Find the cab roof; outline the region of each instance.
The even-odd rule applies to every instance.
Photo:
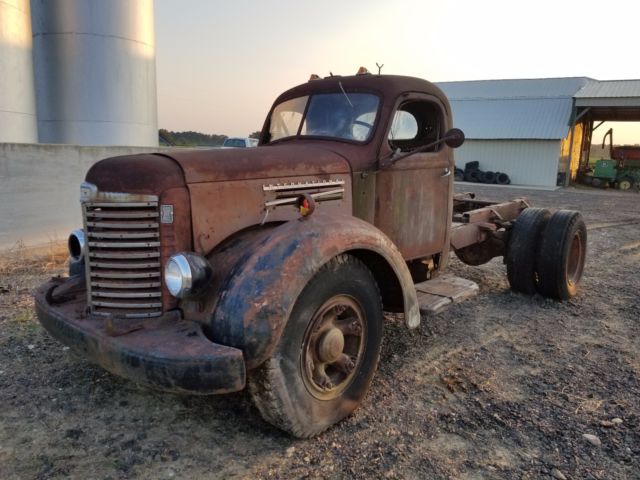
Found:
[[[279,96],[275,103],[288,99],[320,92],[339,91],[343,88],[350,91],[374,91],[378,93],[385,99],[397,98],[401,94],[408,92],[419,92],[432,95],[442,100],[444,104],[448,105],[447,97],[441,89],[429,81],[416,77],[392,75],[359,74],[361,75],[343,76],[336,75],[322,79],[312,80],[287,90]]]

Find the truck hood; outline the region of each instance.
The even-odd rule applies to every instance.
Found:
[[[250,148],[171,151],[162,153],[129,155],[109,158],[97,162],[87,173],[86,180],[94,184],[102,191],[121,192],[159,195],[166,190],[191,184],[207,182],[219,182],[256,179],[277,179],[286,177],[341,174],[350,173],[349,164],[344,158],[336,153],[321,147],[306,145],[279,145]]]
[[[334,152],[314,145],[285,144],[252,148],[197,150],[172,151],[165,154],[178,162],[184,172],[186,183],[190,184],[208,182],[216,182],[240,180],[279,178],[297,176],[342,174],[351,172],[348,162],[341,156]]]

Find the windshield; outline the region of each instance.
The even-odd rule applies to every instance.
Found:
[[[270,120],[270,141],[298,135],[303,136],[316,136],[337,138],[362,142],[367,141],[372,134],[378,109],[379,99],[376,95],[361,93],[346,93],[319,94],[300,97],[285,101],[275,107]]]

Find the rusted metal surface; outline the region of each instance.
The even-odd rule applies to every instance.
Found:
[[[248,369],[257,366],[271,354],[299,294],[321,265],[345,251],[361,259],[371,270],[381,290],[385,309],[404,312],[407,325],[415,328],[420,320],[416,294],[405,260],[429,261],[429,271],[445,267],[451,242],[449,222],[454,214],[452,198],[454,164],[451,149],[445,145],[389,162],[397,152],[388,138],[395,111],[413,101],[437,120],[437,129],[428,130],[436,139],[452,126],[450,105],[441,90],[427,81],[407,77],[363,75],[355,77],[336,77],[298,86],[282,94],[275,103],[314,92],[372,92],[380,98],[377,120],[367,143],[344,140],[288,138],[267,145],[263,136],[259,149],[173,151],[167,154],[125,156],[103,160],[90,169],[86,177],[99,191],[157,196],[159,220],[159,272],[163,269],[169,256],[179,251],[194,251],[208,258],[214,270],[214,279],[206,292],[179,302],[168,293],[160,277],[163,320],[169,312],[179,306],[187,320],[197,322],[214,341],[232,348],[225,355],[237,362],[237,352],[242,350]],[[44,321],[60,329],[81,324],[82,342],[93,345],[95,351],[85,352],[113,371],[145,381],[141,373],[122,367],[116,360],[104,360],[96,352],[125,345],[142,358],[147,350],[153,358],[144,361],[154,363],[151,330],[167,342],[166,358],[175,360],[182,336],[161,326],[153,329],[141,319],[128,324],[114,315],[98,326],[97,320],[82,319],[65,304],[49,316],[51,306],[41,304]],[[303,195],[316,206],[311,216],[302,219],[297,202]],[[466,221],[484,233],[483,228],[475,217]],[[203,353],[186,349],[184,355]],[[239,370],[233,362],[232,373]],[[497,211],[500,217],[509,213]]]
[[[160,222],[160,255],[161,265],[164,266],[171,255],[177,252],[184,251],[189,251],[193,250],[192,235],[191,210],[190,206],[191,202],[188,189],[184,187],[176,187],[165,190],[160,197],[160,207],[170,205],[173,207],[173,217],[171,223]],[[176,307],[178,303],[176,298],[171,295],[164,284],[164,280],[162,277],[162,301],[164,312]]]
[[[454,221],[465,223],[477,223],[484,222],[489,223],[499,221],[510,221],[515,219],[519,215],[521,211],[530,206],[526,199],[516,199],[508,202],[500,203],[482,202],[474,200],[466,205],[481,205],[485,203],[485,206],[464,211],[460,214],[454,215]]]
[[[316,213],[325,213],[329,215],[341,215],[350,213],[352,200],[350,176],[342,174],[333,175],[290,177],[279,177],[278,182],[261,180],[241,180],[233,182],[218,182],[206,184],[195,184],[189,185],[191,201],[194,247],[195,251],[206,256],[222,241],[233,234],[246,228],[265,223],[290,221],[299,217],[299,212],[294,203],[268,206],[265,203],[281,198],[296,197],[301,193],[319,193],[336,189],[332,187],[322,187],[322,180],[344,182],[342,186],[344,190],[342,194],[324,198],[320,197],[317,201]],[[284,191],[263,190],[265,186],[277,184],[291,184],[320,181],[317,187],[309,189],[294,188]]]
[[[116,374],[145,385],[170,392],[196,394],[218,394],[242,390],[245,384],[245,369],[241,350],[216,344],[206,339],[199,324],[180,320],[175,313],[163,318],[146,320],[132,332],[107,332],[105,319],[98,316],[86,315],[86,290],[82,289],[69,289],[64,286],[74,280],[55,279],[39,287],[35,297],[37,315],[43,326],[55,337],[78,353]]]
[[[218,290],[209,294],[217,298],[209,327],[213,341],[242,349],[249,369],[261,364],[271,354],[281,334],[289,314],[299,294],[321,265],[337,255],[350,252],[368,261],[363,252],[368,252],[382,258],[386,263],[392,275],[375,279],[381,284],[383,304],[400,300],[407,324],[411,327],[418,326],[420,318],[413,283],[405,262],[391,241],[369,224],[353,217],[344,215],[328,215],[316,212],[312,216],[283,224],[266,231],[261,231],[253,238],[249,235],[237,240],[237,245],[230,243],[220,252],[211,257],[212,264],[217,264],[219,258],[229,271],[227,277],[218,283]],[[384,282],[399,284],[399,299],[385,294]],[[250,250],[241,252],[239,246],[245,247],[249,246]],[[236,262],[230,267],[235,256]]]
[[[457,197],[454,202],[454,220],[451,230],[451,244],[458,258],[467,264],[477,266],[485,263],[498,256],[505,255],[510,223],[526,208],[530,206],[526,199],[517,199],[510,202],[499,203],[477,200],[471,198]]]
[[[415,155],[416,158],[406,159],[406,164],[401,162],[386,170],[378,172],[376,188],[376,205],[374,225],[393,240],[405,259],[409,260],[443,252],[448,234],[451,215],[450,209],[449,194],[451,176],[443,176],[451,164],[447,154],[420,153]]]
[[[91,313],[103,316],[118,316],[132,318],[144,318],[162,315],[160,256],[160,229],[159,198],[155,195],[99,191],[95,185],[86,182],[81,185],[81,196],[84,230],[87,239],[85,251],[85,257],[88,305]]]
[[[496,257],[504,256],[507,248],[507,237],[501,232],[496,232],[495,234],[489,235],[483,241],[455,250],[456,256],[462,261],[468,265],[476,266],[484,264]]]
[[[321,145],[295,144],[269,146],[262,148],[199,150],[176,151],[168,154],[179,163],[184,172],[186,182],[192,184],[210,182],[226,182],[259,179],[275,179],[313,175],[317,175],[323,178],[329,175],[350,173],[349,164],[344,158],[330,149]]]
[[[283,101],[316,93],[334,93],[344,91],[370,92],[379,96],[381,100],[374,131],[365,145],[354,145],[346,141],[315,141],[316,144],[323,144],[344,156],[349,162],[353,173],[354,215],[370,222],[387,234],[398,247],[406,259],[422,258],[441,253],[442,260],[440,267],[445,267],[448,257],[449,233],[448,224],[451,217],[451,201],[454,163],[450,148],[444,146],[433,153],[416,153],[390,166],[389,159],[393,158],[394,154],[388,138],[395,111],[402,106],[412,102],[429,104],[439,116],[440,135],[452,127],[450,105],[441,90],[425,80],[410,77],[364,75],[352,77],[333,77],[300,85],[282,94],[274,103],[274,107]],[[265,123],[261,144],[268,144],[267,135],[272,108]],[[314,143],[297,137],[293,143],[290,138],[275,144]]]
[[[86,176],[86,181],[96,185],[100,191],[159,195],[164,191],[171,188],[185,186],[184,176],[181,167],[173,159],[161,154],[139,154],[107,158],[98,162],[90,168]]]
[[[368,327],[362,306],[351,297],[344,295],[340,295],[330,299],[321,306],[311,320],[303,339],[301,362],[302,380],[311,394],[320,400],[332,400],[341,395],[350,383],[363,361]]]
[[[400,100],[411,92],[419,92],[436,98],[443,106],[446,118],[451,118],[451,108],[445,95],[437,86],[423,79],[402,76],[388,75],[359,75],[357,76],[337,76],[305,83],[288,90],[279,96],[267,116],[260,140],[261,145],[267,143],[268,123],[273,109],[277,104],[290,99],[315,93],[338,93],[342,91],[355,91],[363,93],[369,92],[378,95],[381,99],[377,116],[379,120],[374,127],[374,131],[366,144],[362,145],[349,144],[348,142],[335,142],[339,151],[349,161],[353,173],[375,169],[380,158],[386,157],[393,153],[386,138],[393,118],[393,114]],[[327,145],[321,141],[316,143]]]

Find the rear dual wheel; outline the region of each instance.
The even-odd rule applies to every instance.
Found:
[[[536,293],[538,280],[537,266],[542,236],[550,216],[548,209],[534,208],[527,208],[521,212],[514,223],[507,249],[506,259],[507,277],[512,290],[532,295]]]
[[[577,288],[582,276],[586,255],[587,233],[585,224],[579,211],[559,210],[552,215],[544,231],[537,266],[539,279],[538,284],[538,292],[544,296],[560,300],[567,300],[575,296],[577,292]]]
[[[341,254],[322,267],[300,294],[274,353],[264,364],[249,373],[249,390],[256,406],[265,420],[297,437],[307,438],[317,434],[346,417],[362,403],[377,366],[381,346],[383,316],[380,294],[372,274],[364,264],[354,257]]]
[[[561,300],[567,300],[575,296],[583,271],[586,256],[587,234],[584,222],[579,212],[564,210],[557,211],[551,216],[547,210],[530,208],[523,211],[514,223],[505,259],[508,279],[512,290],[532,295],[537,292],[546,297]]]

